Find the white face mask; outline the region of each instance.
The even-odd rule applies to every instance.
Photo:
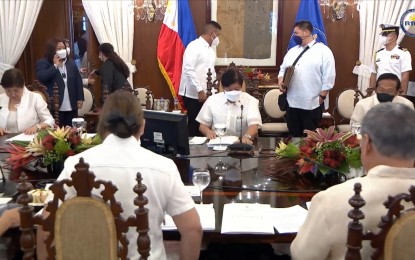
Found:
[[[68,57],[70,55],[71,51],[71,50],[68,46],[66,49]]]
[[[217,37],[213,39],[211,46],[218,46],[220,41],[219,42],[219,38]]]
[[[227,99],[232,102],[235,102],[239,100],[241,95],[242,91],[232,90],[234,91],[224,91],[224,93]]]
[[[390,43],[390,41],[387,36],[380,36],[379,39],[379,43],[383,46],[389,43]]]
[[[61,49],[63,50],[59,50],[55,53],[62,59],[65,59],[67,55],[67,50],[65,49]]]

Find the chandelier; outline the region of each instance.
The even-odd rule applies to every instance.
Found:
[[[351,16],[354,17],[355,8],[358,12],[360,9],[360,2],[363,0],[351,0],[349,4],[349,0],[319,0],[320,4],[320,6],[324,6],[323,13],[327,15],[326,16],[327,19],[331,19],[333,22],[337,20],[341,20],[346,21],[347,17],[346,8],[351,5],[353,7]]]
[[[167,5],[168,0],[131,0],[130,4],[132,12],[134,12],[135,18],[138,20],[142,20],[146,22],[155,22],[159,20],[163,20]]]

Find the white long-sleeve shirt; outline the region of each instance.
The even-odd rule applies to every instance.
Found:
[[[202,90],[206,92],[207,84],[207,74],[209,67],[212,74],[212,82],[216,77],[215,68],[214,68],[216,56],[215,52],[205,39],[200,36],[199,38],[189,43],[184,53],[181,80],[179,90],[179,95],[184,96],[195,99],[198,99],[198,92]]]
[[[287,91],[287,99],[290,107],[308,110],[312,110],[316,108],[320,105],[319,100],[319,95],[321,91],[329,90],[333,88],[335,80],[335,64],[334,57],[331,50],[325,45],[321,43],[316,43],[314,40],[307,45],[311,48],[304,53],[295,66],[295,71]],[[301,53],[304,50],[305,46],[298,45],[290,49],[285,56],[279,72],[278,77],[283,77],[285,71],[287,67],[292,66],[295,60]]]
[[[47,103],[43,99],[41,95],[37,93],[29,91],[26,87],[24,87],[22,96],[21,101],[17,109],[17,126],[13,127],[19,132],[23,132],[28,129],[28,128],[40,123],[45,123],[52,127],[54,126],[55,121],[47,107]],[[10,112],[8,108],[10,99],[5,93],[0,95],[0,128],[5,129]]]

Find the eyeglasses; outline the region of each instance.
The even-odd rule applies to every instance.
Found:
[[[63,79],[66,79],[66,74],[65,73],[61,73]]]

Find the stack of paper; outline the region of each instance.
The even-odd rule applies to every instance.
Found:
[[[13,199],[10,197],[0,197],[0,205],[3,204],[5,204],[11,201]]]
[[[23,133],[21,134],[20,134],[5,140],[6,143],[10,143],[14,141],[26,141],[30,142],[34,139],[35,135],[34,134],[32,135],[28,135]]]
[[[215,214],[213,206],[213,204],[196,204],[195,207],[199,215],[203,231],[204,230],[214,230],[215,228]],[[165,230],[176,230],[177,228],[171,216],[170,216],[166,214],[164,223],[162,225],[162,229]]]
[[[225,146],[227,146],[234,143],[238,141],[238,137],[236,136],[225,136],[221,138],[221,141],[219,137],[212,139],[207,143],[208,148],[209,147],[219,146],[221,144]]]
[[[199,145],[205,143],[207,139],[207,137],[203,137],[196,136],[194,137],[193,137],[189,140],[189,144],[192,145]]]
[[[272,208],[268,210],[267,216],[272,224],[279,233],[297,233],[299,229],[304,222],[307,216],[308,211],[302,207],[298,205],[286,208]]]
[[[266,217],[267,212],[270,210],[270,205],[264,204],[233,203],[229,204],[225,204],[224,206],[222,222],[221,233],[228,233],[237,234],[242,233],[265,234],[274,234],[274,229],[272,225]]]

